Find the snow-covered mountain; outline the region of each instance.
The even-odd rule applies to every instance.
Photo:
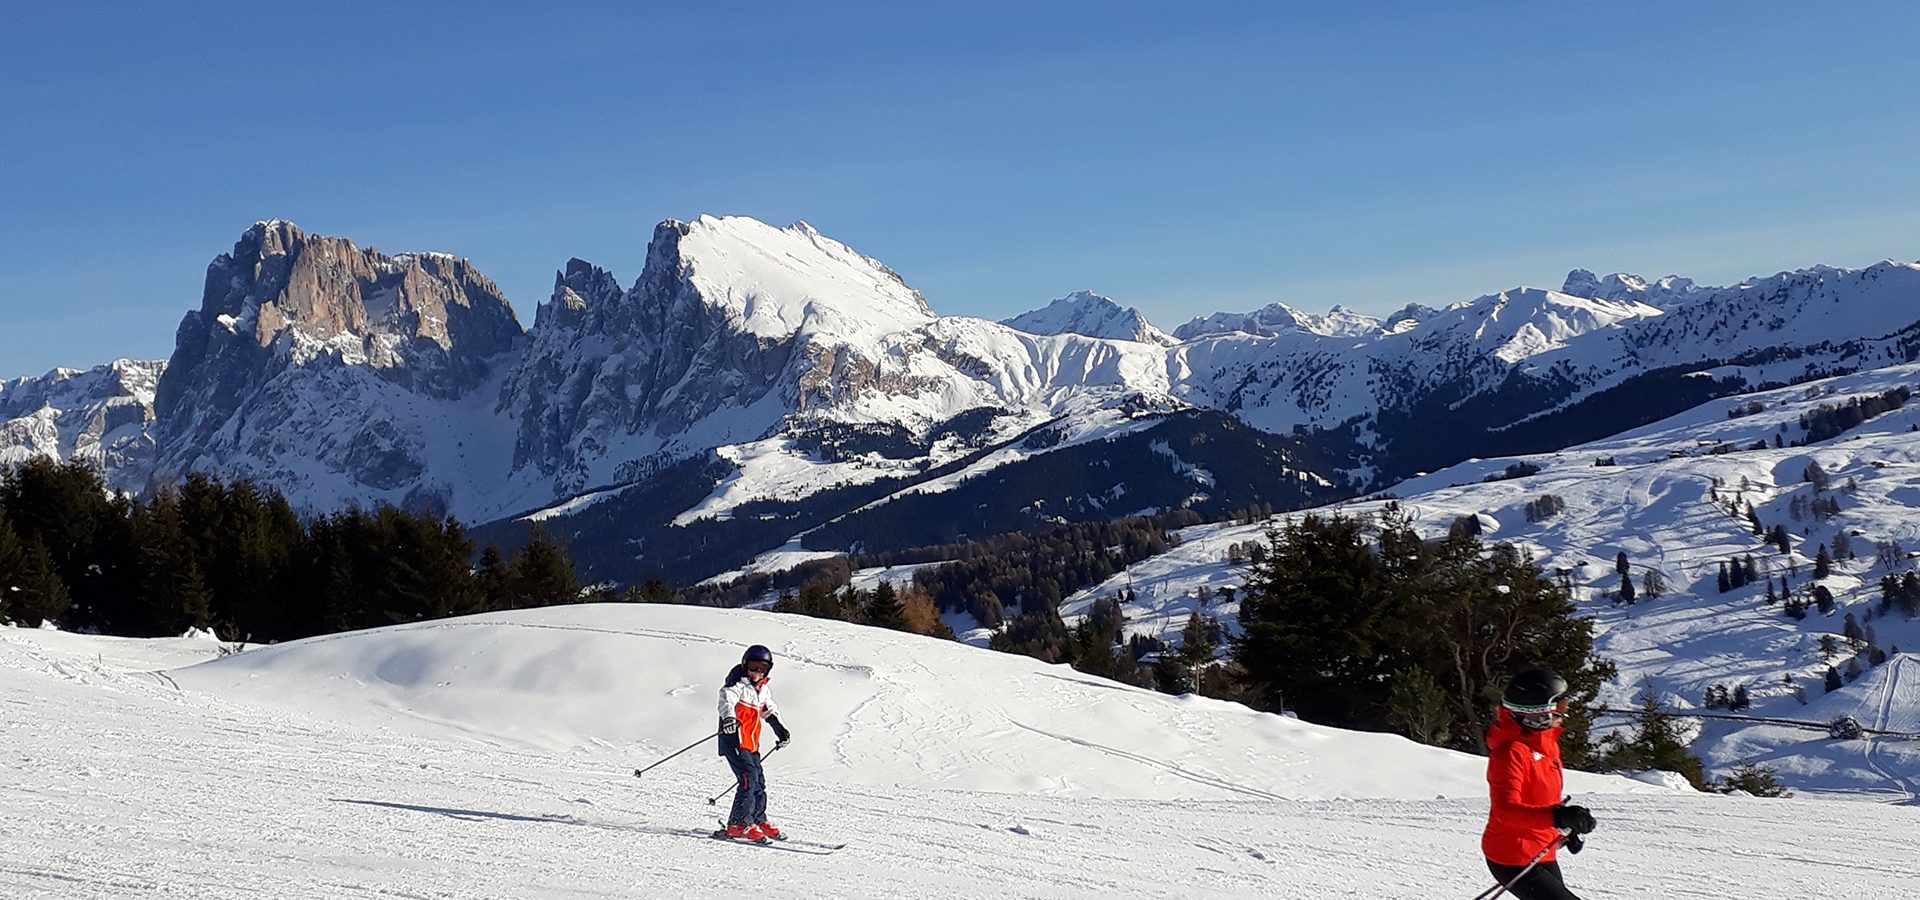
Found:
[[[152,396],[150,424],[141,392],[127,388],[103,459],[116,484],[135,486],[197,470],[255,478],[312,510],[389,500],[499,524],[503,537],[531,518],[575,539],[598,576],[703,578],[791,542],[824,551],[946,537],[1183,506],[1221,511],[1255,502],[1297,507],[1472,457],[1553,449],[1655,420],[1712,397],[1914,358],[1920,344],[1920,265],[1887,262],[1865,270],[1810,269],[1722,288],[1575,272],[1561,291],[1515,289],[1438,310],[1411,307],[1382,321],[1340,309],[1319,317],[1280,306],[1188,324],[1176,343],[1106,298],[1082,292],[1007,324],[938,313],[893,270],[802,223],[781,229],[743,217],[661,223],[631,286],[585,260],[569,260],[526,332],[495,286],[464,260],[431,252],[390,256],[276,221],[258,223],[210,267],[201,306],[187,315]],[[83,396],[52,403],[9,400],[0,452],[49,454],[100,443]]]
[[[1075,334],[1091,337],[1152,343],[1168,346],[1179,342],[1150,324],[1136,307],[1123,308],[1109,297],[1088,291],[1079,291],[1053,301],[1048,306],[1005,320],[1001,323],[1032,334]]]
[[[1327,314],[1316,314],[1276,302],[1247,313],[1220,312],[1204,317],[1197,317],[1175,329],[1174,336],[1183,341],[1218,335],[1243,334],[1268,337],[1290,332],[1303,332],[1329,337],[1372,337],[1413,327],[1436,311],[1413,303],[1382,320],[1336,305]]]
[[[154,445],[150,434],[156,386],[166,366],[164,361],[119,360],[88,370],[58,369],[43,376],[0,381],[0,467],[37,457],[84,461],[111,473],[143,473],[153,460]],[[130,488],[140,485],[122,480],[117,485]]]
[[[0,896],[98,899],[163,893],[181,884],[209,900],[262,897],[427,896],[537,899],[587,896],[953,898],[1263,896],[1280,898],[1468,896],[1491,885],[1477,847],[1486,812],[1484,760],[1383,735],[1341,732],[1201,698],[1175,698],[1113,684],[1021,657],[801,616],[651,605],[602,605],[522,611],[309,639],[224,657],[211,639],[133,640],[0,628],[0,688],[7,695],[8,749],[21,763],[0,770],[10,826],[0,838]],[[1898,897],[1913,877],[1896,849],[1863,862],[1860,834],[1898,834],[1912,817],[1896,807],[1806,799],[1761,800],[1675,791],[1615,778],[1568,773],[1568,787],[1600,820],[1583,853],[1563,859],[1575,888],[1597,896]],[[795,741],[767,758],[770,817],[796,839],[776,848],[729,845],[709,839],[730,774],[709,744],[717,682],[748,642],[773,647],[775,691]],[[631,772],[692,744],[694,749],[634,778]]]
[[[1620,669],[1599,700],[1612,708],[1631,708],[1649,685],[1667,708],[1698,708],[1709,686],[1746,686],[1754,702],[1747,714],[1822,723],[1850,714],[1868,728],[1920,734],[1920,621],[1882,608],[1879,579],[1913,570],[1912,549],[1920,549],[1920,403],[1908,403],[1832,436],[1808,432],[1828,409],[1920,384],[1920,365],[1903,364],[1710,402],[1644,427],[1550,453],[1475,459],[1391,486],[1388,492],[1424,534],[1443,535],[1462,517],[1475,521],[1488,541],[1514,541],[1573,586],[1581,611],[1598,623],[1597,651]],[[1834,742],[1823,730],[1759,723],[1708,721],[1695,747],[1714,775],[1756,760],[1773,767],[1796,789],[1858,792],[1911,802],[1920,791],[1920,741],[1885,738]],[[1131,589],[1127,630],[1176,643],[1189,615],[1197,611],[1237,630],[1238,592],[1250,573],[1228,559],[1230,544],[1263,540],[1270,521],[1246,525],[1205,525],[1183,530],[1181,545],[1066,599],[1060,610],[1069,620],[1085,615],[1094,600]],[[1716,577],[1721,564],[1752,555],[1762,576],[1807,591],[1817,582],[1835,595],[1833,611],[1789,618],[1783,602],[1767,603],[1765,580],[1721,593]],[[1786,526],[1793,552],[1784,556],[1757,537],[1743,511],[1750,503],[1763,527]],[[1826,579],[1812,580],[1815,558],[1843,537],[1858,558],[1841,558]],[[1626,553],[1640,597],[1631,606],[1618,603],[1617,553]],[[1315,510],[1361,517],[1376,515],[1387,500],[1372,499]],[[1844,686],[1827,695],[1822,684],[1829,665],[1843,674]],[[1825,490],[1807,481],[1807,467],[1817,463],[1831,481]],[[1817,496],[1838,503],[1831,517],[1814,513]],[[1646,597],[1649,573],[1664,587],[1659,597]],[[1859,628],[1857,644],[1846,634],[1849,619]],[[1823,654],[1822,636],[1831,638],[1836,652]]]

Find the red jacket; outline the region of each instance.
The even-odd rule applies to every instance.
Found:
[[[1483,853],[1488,861],[1509,866],[1524,866],[1560,835],[1553,823],[1551,809],[1563,799],[1562,759],[1559,745],[1560,727],[1536,732],[1522,728],[1504,707],[1499,710],[1487,737],[1489,752],[1487,772],[1491,798],[1490,816],[1482,838]],[[1557,854],[1549,851],[1541,861],[1552,862]]]

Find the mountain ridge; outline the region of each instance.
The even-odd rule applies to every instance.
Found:
[[[170,362],[146,365],[157,381],[151,397],[121,389],[120,451],[89,450],[126,489],[199,471],[256,479],[310,510],[389,501],[485,521],[534,513],[569,538],[633,547],[681,543],[695,518],[746,529],[734,511],[755,504],[793,511],[863,485],[909,487],[936,469],[967,461],[951,478],[1012,477],[1086,441],[1130,440],[1095,423],[1115,414],[1164,420],[1184,411],[1215,411],[1281,439],[1274,452],[1321,467],[1302,474],[1288,462],[1254,493],[1308,503],[1302,484],[1352,492],[1469,457],[1546,449],[1601,436],[1714,396],[1911,359],[1920,348],[1920,264],[1885,262],[1860,270],[1817,267],[1712,289],[1681,279],[1572,271],[1561,291],[1515,288],[1437,309],[1411,306],[1382,320],[1336,307],[1323,317],[1275,304],[1249,314],[1216,314],[1165,334],[1109,298],[1083,291],[1005,323],[938,313],[896,271],[801,222],[781,229],[749,218],[704,216],[655,226],[642,270],[626,288],[614,274],[576,257],[557,270],[553,290],[524,330],[496,286],[459,257],[429,252],[386,255],[279,220],[261,220],[210,265],[200,307],[184,315]],[[44,389],[17,386],[0,393],[0,453],[73,456],[85,418],[5,407]],[[705,498],[658,514],[614,505],[651,523],[604,537],[569,527],[578,499],[614,490],[663,502],[698,490]],[[1132,498],[1138,511],[1220,501],[1218,491],[1190,490]],[[606,575],[625,579],[653,564],[633,549]],[[699,473],[665,494],[645,486],[664,472]],[[670,570],[705,577],[691,555]],[[1212,431],[1197,418],[1178,444]],[[1079,515],[1098,515],[1101,505],[1072,502]],[[776,547],[798,535],[754,537]],[[1013,509],[1039,498],[1006,497]]]

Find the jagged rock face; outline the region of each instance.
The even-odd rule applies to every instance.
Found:
[[[694,222],[665,221],[654,230],[642,273],[624,293],[611,274],[580,260],[570,261],[540,313],[528,352],[502,390],[497,410],[520,413],[513,466],[552,477],[552,489],[562,495],[596,484],[623,481],[664,462],[722,445],[765,437],[797,417],[846,413],[874,394],[897,395],[939,389],[941,382],[884,364],[888,346],[919,343],[899,330],[936,319],[922,298],[889,269],[800,223],[782,230],[749,220],[703,218]]]
[[[0,467],[37,457],[88,462],[105,472],[114,488],[139,488],[154,458],[154,443],[147,427],[152,423],[154,388],[167,364],[163,361],[122,360],[85,371],[62,369],[37,378],[22,378],[0,382]]]
[[[436,397],[455,397],[487,377],[487,360],[510,348],[522,330],[498,287],[463,260],[440,254],[407,254],[392,258],[340,238],[307,235],[289,221],[259,222],[244,234],[233,250],[210,263],[201,308],[185,316],[176,336],[176,350],[156,396],[158,414],[172,426],[187,394],[201,395],[192,416],[196,434],[231,410],[247,391],[284,368],[331,356],[340,362],[364,364],[411,389]]]
[[[612,274],[577,259],[557,278],[553,297],[540,308],[534,340],[503,388],[496,409],[520,415],[512,466],[517,471],[531,469],[552,477],[556,493],[578,490],[596,481],[621,479],[620,463],[632,464],[675,447],[674,439],[694,423],[727,406],[752,406],[777,384],[797,341],[762,338],[730,326],[726,310],[712,303],[692,284],[679,245],[692,226],[668,221],[657,227],[640,277],[629,291],[621,291]],[[761,422],[746,435],[715,435],[723,440],[757,436],[769,423]],[[629,458],[603,466],[617,447]]]
[[[166,477],[197,469],[223,470],[277,484],[309,477],[314,468],[329,470],[347,482],[322,495],[351,495],[356,484],[385,499],[421,499],[408,490],[428,467],[431,424],[406,421],[425,403],[455,401],[489,379],[523,332],[500,290],[465,261],[441,254],[384,255],[341,238],[308,235],[290,222],[257,222],[228,253],[210,263],[201,307],[185,316],[176,334],[176,350],[155,392],[156,436],[162,448],[155,474]]]

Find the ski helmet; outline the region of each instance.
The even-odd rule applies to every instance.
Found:
[[[761,645],[751,645],[744,653],[741,659],[742,666],[750,662],[765,662],[770,673],[773,666],[773,655],[768,647]]]
[[[1534,730],[1542,730],[1552,727],[1554,717],[1564,711],[1561,705],[1568,688],[1567,682],[1558,674],[1545,668],[1532,668],[1520,672],[1510,681],[1503,694],[1502,704],[1522,726]]]

